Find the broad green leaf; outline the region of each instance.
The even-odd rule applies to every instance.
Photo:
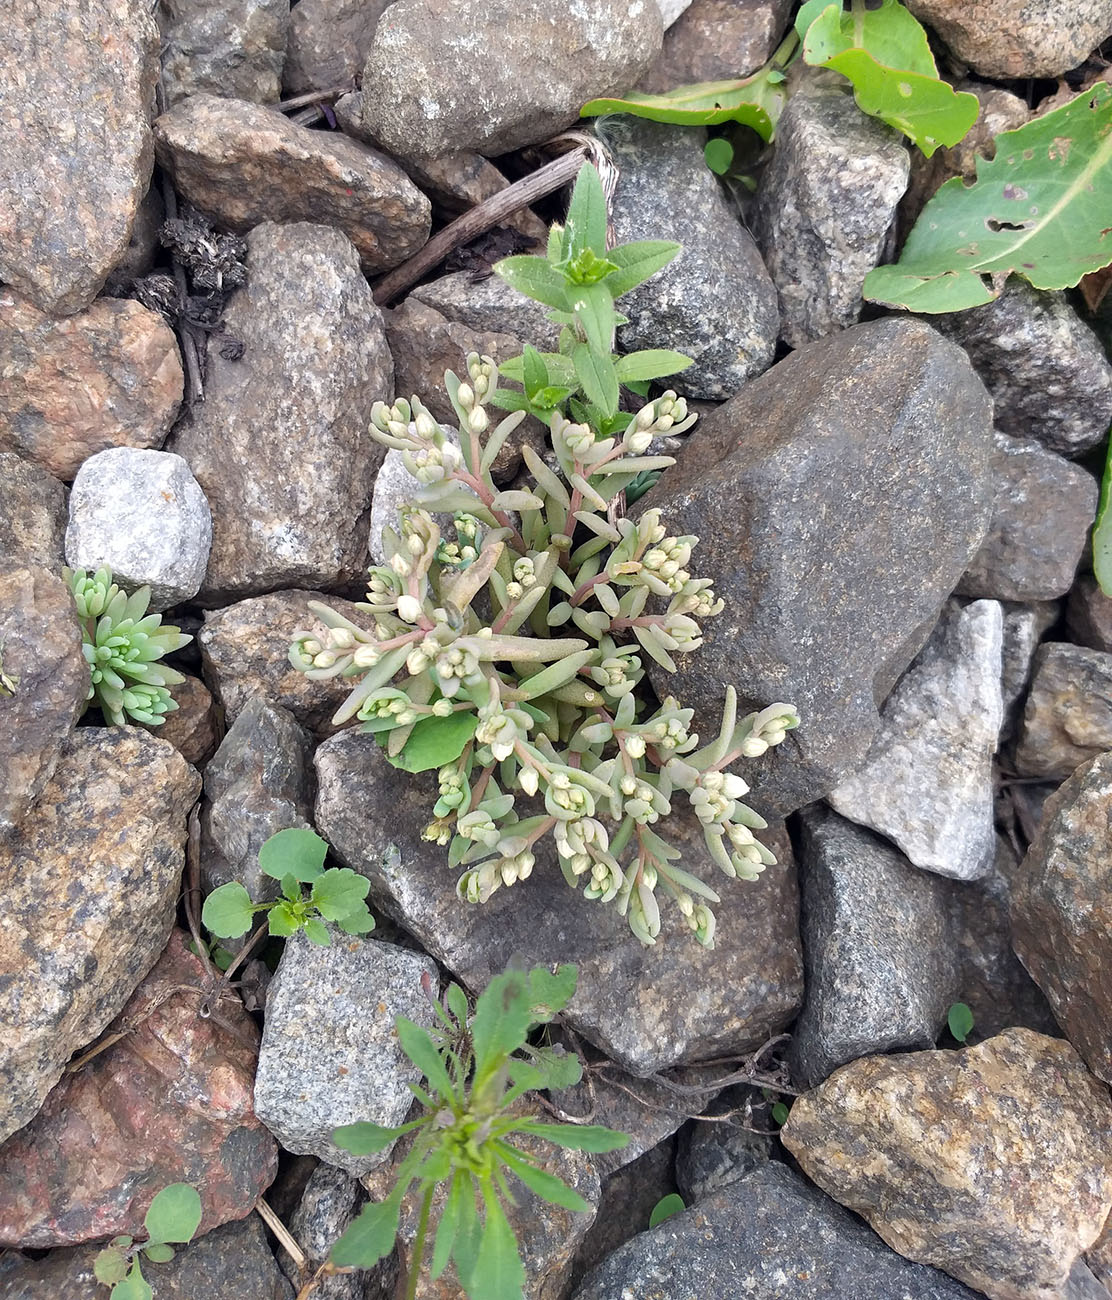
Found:
[[[417,773],[441,767],[458,759],[478,726],[478,714],[468,711],[459,711],[442,718],[434,715],[427,715],[416,722],[400,754],[389,759],[393,766],[412,773]]]
[[[615,316],[610,288],[606,284],[576,285],[569,293],[569,300],[576,318],[582,326],[588,342],[594,351],[609,356],[613,347],[614,322]]]
[[[406,1131],[419,1125],[423,1121],[415,1121],[403,1126],[391,1127],[384,1127],[368,1121],[339,1126],[332,1130],[332,1140],[337,1146],[358,1156],[374,1155],[386,1150]]]
[[[308,941],[319,947],[330,947],[330,938],[328,930],[322,921],[311,916],[304,921],[303,928]]]
[[[459,1208],[459,1223],[452,1251],[458,1277],[465,1290],[470,1292],[471,1281],[478,1256],[482,1227],[475,1204],[475,1187],[470,1175],[466,1175],[468,1183],[468,1194],[461,1197]]]
[[[396,1190],[386,1201],[379,1203],[369,1202],[334,1245],[330,1256],[331,1262],[340,1267],[370,1268],[392,1251],[398,1228],[401,1196]]]
[[[128,1259],[122,1251],[115,1247],[109,1246],[100,1251],[94,1259],[94,1275],[97,1281],[110,1286],[124,1278],[128,1268]]]
[[[116,1283],[111,1293],[111,1300],[153,1300],[153,1291],[143,1276],[138,1258],[135,1258],[126,1277]]]
[[[205,900],[202,910],[202,922],[211,933],[221,938],[238,938],[251,928],[253,917],[253,906],[250,896],[244,886],[237,882],[230,882],[211,892]]]
[[[674,259],[681,250],[681,245],[671,241],[652,240],[632,242],[620,245],[609,252],[608,256],[619,268],[608,276],[605,283],[614,299],[643,283]]]
[[[168,1186],[159,1191],[153,1199],[144,1219],[144,1225],[151,1241],[158,1242],[186,1243],[191,1240],[201,1221],[202,1215],[201,1200],[196,1188],[189,1183],[179,1182]]]
[[[548,385],[538,390],[534,398],[534,405],[542,410],[552,410],[569,397],[575,390],[574,388],[554,385]]]
[[[176,1252],[173,1247],[165,1243],[157,1242],[150,1242],[143,1247],[143,1252],[150,1261],[156,1263],[169,1263],[174,1257]]]
[[[259,864],[262,871],[272,877],[280,880],[289,875],[302,882],[313,882],[321,873],[328,849],[327,842],[309,828],[289,828],[275,833],[262,846],[259,853]]]
[[[336,922],[340,929],[349,934],[355,935],[368,934],[376,928],[375,919],[365,903],[360,903],[356,909],[338,918]]]
[[[784,1101],[778,1101],[771,1108],[771,1117],[773,1122],[781,1126],[786,1123],[790,1113],[790,1108]]]
[[[413,1063],[423,1074],[433,1089],[448,1102],[455,1098],[455,1090],[441,1055],[427,1031],[404,1016],[397,1016],[396,1027],[401,1047]]]
[[[618,382],[613,361],[608,356],[597,353],[586,344],[579,344],[573,350],[572,357],[576,375],[588,399],[599,407],[608,415],[616,414],[618,403]]]
[[[583,1212],[589,1209],[587,1202],[561,1179],[534,1165],[519,1151],[506,1142],[499,1141],[495,1144],[498,1155],[528,1189],[543,1200],[576,1212]]]
[[[1101,489],[1098,511],[1092,534],[1093,566],[1094,574],[1103,593],[1107,596],[1112,596],[1112,509],[1109,504],[1112,499],[1112,441],[1110,441]]]
[[[621,1149],[628,1145],[629,1135],[601,1126],[545,1123],[537,1121],[527,1121],[515,1127],[569,1149],[598,1153]]]
[[[714,137],[706,142],[704,149],[704,159],[708,168],[717,175],[725,175],[729,170],[733,162],[734,150],[730,141],[722,137]]]
[[[504,281],[523,295],[550,307],[568,310],[568,283],[565,277],[544,258],[531,255],[517,255],[498,260],[492,268]]]
[[[526,394],[531,400],[535,398],[536,394],[549,383],[548,370],[546,365],[539,352],[527,343],[523,350],[523,386]]]
[[[865,278],[865,298],[926,313],[948,312],[992,301],[1000,292],[1009,274],[1018,273],[1040,290],[1075,286],[1083,276],[1112,262],[1112,232],[1108,218],[1112,185],[1112,85],[1099,81],[1092,89],[1046,115],[996,137],[993,160],[977,159],[977,180],[969,186],[958,176],[943,184],[924,208],[896,265],[877,268]]]
[[[648,1225],[651,1230],[667,1219],[682,1212],[687,1208],[681,1195],[674,1193],[662,1197],[656,1204],[651,1212]]]
[[[470,1175],[462,1170],[457,1170],[454,1174],[438,1224],[430,1267],[430,1277],[434,1282],[447,1267],[463,1215],[462,1202],[464,1197],[473,1197]]]
[[[957,1041],[965,1043],[974,1026],[974,1016],[968,1005],[961,1002],[955,1002],[949,1009],[947,1021],[950,1032]]]
[[[549,381],[563,385],[574,383],[575,378],[573,366],[569,358],[559,353],[540,353],[541,360],[545,363]],[[514,357],[499,365],[499,374],[512,381],[524,384],[523,357]]]
[[[285,901],[279,901],[270,911],[268,915],[269,933],[275,937],[288,937],[296,933],[302,924],[302,917],[292,905]]]
[[[471,1300],[521,1300],[525,1274],[513,1232],[495,1195],[484,1194],[485,1219],[477,1255],[466,1290]]]
[[[576,991],[578,970],[575,964],[561,964],[554,972],[543,966],[535,966],[529,973],[530,1010],[534,1023],[546,1023],[567,1006]]]
[[[326,920],[336,921],[352,913],[364,902],[370,886],[369,879],[348,868],[326,870],[313,886],[311,900]]]
[[[582,1062],[574,1052],[558,1051],[551,1046],[534,1049],[530,1059],[544,1077],[543,1088],[556,1091],[575,1086],[582,1078]]]
[[[568,209],[563,241],[563,260],[572,259],[585,250],[589,250],[599,257],[606,255],[607,205],[599,174],[592,164],[584,163],[577,176]],[[564,304],[554,303],[558,308]]]
[[[770,139],[786,98],[781,81],[770,78],[766,68],[748,78],[686,85],[663,94],[652,95],[633,91],[620,98],[599,98],[584,104],[580,110],[580,116],[591,117],[614,113],[625,113],[659,122],[688,126],[708,126],[734,120],[752,128],[766,141]],[[614,260],[612,250],[608,255]]]
[[[694,363],[694,359],[680,353],[665,349],[647,349],[620,357],[615,364],[616,374],[621,383],[632,381],[646,381],[660,378],[674,374],[686,369]]]
[[[811,25],[827,8],[831,7],[831,0],[807,0],[800,9],[796,17],[794,27],[796,32],[801,39],[805,38],[807,32]],[[836,8],[840,10],[842,7],[841,0],[837,0]]]

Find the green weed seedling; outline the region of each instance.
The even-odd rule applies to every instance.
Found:
[[[194,1236],[202,1217],[202,1207],[198,1191],[189,1183],[176,1183],[163,1188],[153,1199],[144,1220],[148,1241],[136,1244],[128,1234],[118,1236],[94,1258],[94,1273],[98,1282],[111,1288],[111,1300],[152,1300],[153,1292],[141,1270],[140,1255],[145,1255],[148,1262],[160,1264],[169,1262],[176,1255],[172,1244],[187,1244]]]

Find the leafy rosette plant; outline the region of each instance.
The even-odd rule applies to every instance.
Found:
[[[175,1183],[161,1189],[153,1199],[143,1222],[149,1238],[138,1245],[130,1235],[116,1236],[94,1258],[94,1274],[98,1282],[111,1288],[110,1300],[153,1300],[153,1291],[142,1272],[139,1256],[144,1255],[150,1263],[168,1263],[176,1256],[173,1245],[189,1243],[200,1225],[202,1217],[202,1204],[196,1188],[186,1183]]]

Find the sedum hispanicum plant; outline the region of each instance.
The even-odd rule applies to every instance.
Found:
[[[130,1235],[116,1236],[94,1259],[94,1273],[97,1281],[111,1288],[111,1300],[152,1300],[153,1291],[141,1272],[139,1255],[144,1253],[150,1262],[167,1263],[174,1258],[175,1252],[171,1244],[188,1243],[194,1235],[202,1219],[202,1207],[197,1189],[187,1183],[175,1183],[160,1190],[153,1199],[144,1220],[148,1241],[136,1245]]]
[[[403,1050],[425,1078],[425,1087],[410,1085],[425,1114],[394,1129],[362,1122],[335,1129],[334,1142],[357,1155],[377,1154],[408,1133],[411,1145],[397,1168],[394,1186],[385,1200],[368,1204],[335,1245],[330,1260],[338,1267],[370,1268],[392,1250],[397,1237],[403,1200],[413,1184],[419,1211],[404,1300],[416,1297],[438,1187],[444,1190],[429,1263],[430,1278],[437,1279],[451,1263],[470,1300],[521,1300],[525,1272],[503,1203],[515,1204],[510,1176],[543,1200],[576,1212],[590,1208],[575,1190],[544,1168],[539,1158],[513,1141],[519,1135],[576,1150],[601,1153],[626,1146],[629,1136],[603,1127],[542,1122],[530,1113],[523,1098],[532,1091],[570,1087],[581,1079],[582,1067],[577,1055],[527,1044],[532,1029],[548,1022],[566,1006],[576,988],[577,968],[566,964],[555,970],[509,971],[493,978],[479,997],[471,1017],[465,993],[454,983],[446,989],[445,1006],[432,999],[440,1023],[431,1033],[402,1016],[395,1023]]]
[[[82,630],[84,656],[90,667],[91,683],[87,699],[100,707],[108,724],[123,725],[129,721],[160,726],[166,714],[179,708],[167,688],[184,682],[184,675],[159,661],[163,656],[185,646],[193,639],[175,626],[162,624],[159,613],[146,613],[151,592],[145,585],[129,596],[113,582],[110,570],[101,567],[91,577],[84,569],[72,570],[66,567],[62,573],[73,594]]]

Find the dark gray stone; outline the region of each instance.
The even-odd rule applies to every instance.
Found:
[[[354,83],[363,70],[381,16],[392,0],[301,0],[290,13],[288,46],[284,72],[284,88],[290,96]]]
[[[1084,761],[1112,748],[1112,654],[1061,642],[1049,642],[1039,647],[1015,757],[1015,769],[1022,775],[1062,780],[1070,776]]]
[[[769,1163],[682,1214],[633,1239],[608,1258],[575,1293],[575,1300],[699,1300],[712,1295],[738,1300],[897,1300],[978,1300],[978,1294],[932,1268],[911,1263],[895,1253],[856,1218],[781,1164]]]
[[[289,1230],[307,1258],[309,1270],[314,1270],[326,1259],[332,1247],[351,1221],[363,1194],[358,1182],[342,1170],[322,1162],[311,1175],[298,1206],[289,1222]],[[359,1272],[322,1277],[311,1292],[317,1300],[363,1300],[367,1274]],[[291,1281],[300,1286],[302,1280],[290,1259],[284,1266]]]
[[[291,26],[289,0],[162,0],[156,11],[163,39],[163,83],[170,105],[193,94],[206,93],[265,104],[279,101],[286,53],[287,31]]]
[[[689,1206],[696,1204],[746,1176],[769,1161],[773,1153],[773,1126],[770,1115],[771,1105],[757,1089],[739,1085],[728,1089],[705,1109],[710,1115],[724,1115],[728,1111],[739,1112],[731,1118],[716,1122],[695,1120],[681,1131],[677,1142],[676,1163],[676,1185]]]
[[[791,0],[689,0],[683,11],[671,26],[665,13],[666,32],[660,56],[638,84],[638,90],[657,93],[692,83],[737,79],[750,75],[767,62],[787,29],[792,9]],[[659,4],[663,15],[667,3]]]
[[[409,298],[434,309],[450,321],[459,323],[475,331],[508,335],[529,342],[539,350],[556,350],[560,328],[548,320],[549,308],[525,297],[496,275],[473,283],[469,272],[457,272],[419,286],[412,291]],[[507,358],[495,356],[496,361]]]
[[[1079,577],[1070,592],[1066,612],[1067,629],[1071,640],[1079,645],[1106,652],[1112,652],[1112,600],[1102,592],[1094,577],[1088,573]]]
[[[991,403],[963,353],[919,321],[886,319],[854,327],[795,352],[705,419],[644,504],[660,508],[671,532],[700,536],[692,571],[713,578],[726,610],[704,624],[705,644],[670,677],[660,672],[656,685],[696,710],[697,731],[716,732],[725,682],[735,683],[745,709],[785,700],[798,707],[803,723],[783,744],[744,770],[755,806],[767,816],[780,815],[822,796],[863,762],[879,723],[878,705],[925,641],[941,606],[982,541],[991,510]]]
[[[5,522],[0,534],[0,559],[11,560],[28,565],[39,565],[51,570],[60,570],[64,563],[64,533],[67,516],[65,488],[55,477],[33,462],[11,452],[0,452],[0,518]]]
[[[622,173],[612,209],[617,242],[666,238],[680,242],[683,251],[666,267],[620,300],[619,309],[631,322],[618,331],[619,346],[626,351],[650,348],[672,348],[694,358],[695,364],[665,382],[675,390],[698,398],[727,399],[771,364],[780,322],[775,290],[751,235],[742,225],[703,159],[704,131],[676,131],[673,127],[632,118],[613,118],[606,127],[606,140]]]

